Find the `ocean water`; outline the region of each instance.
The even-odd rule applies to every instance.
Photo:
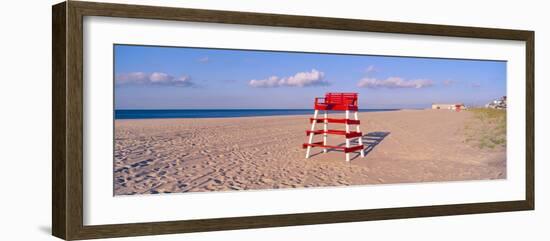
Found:
[[[313,109],[186,109],[182,110],[176,109],[171,109],[169,110],[115,110],[115,119],[140,119],[185,118],[212,118],[235,117],[271,116],[290,115],[313,115]],[[367,112],[388,111],[399,110],[397,109],[362,109],[358,112]]]

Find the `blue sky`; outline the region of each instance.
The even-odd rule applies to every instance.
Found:
[[[286,108],[311,108],[314,97],[323,96],[325,92],[359,92],[359,108],[427,108],[433,103],[453,103],[460,102],[469,105],[483,105],[491,100],[506,94],[506,61],[491,61],[352,55],[238,50],[120,45],[115,45],[115,109],[193,109]]]

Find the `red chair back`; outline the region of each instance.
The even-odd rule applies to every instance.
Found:
[[[325,96],[325,103],[327,104],[336,105],[353,106],[357,106],[358,98],[358,94],[356,93],[326,93]]]

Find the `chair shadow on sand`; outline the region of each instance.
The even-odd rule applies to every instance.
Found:
[[[365,134],[361,137],[363,142],[364,148],[365,157],[379,144],[390,134],[390,132],[376,131],[374,132],[370,132],[366,134]],[[353,160],[360,156],[360,152],[356,152],[352,153],[355,154],[349,159]],[[351,146],[358,145],[358,138],[354,139],[350,142]],[[324,152],[322,150],[321,152],[311,155],[311,158],[312,157],[320,154]],[[331,149],[327,150],[330,151],[337,151],[342,152],[341,150]],[[337,146],[345,146],[345,142],[342,143]]]

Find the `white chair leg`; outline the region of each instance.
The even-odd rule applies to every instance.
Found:
[[[346,139],[346,148],[349,148],[350,146],[350,141],[347,137]],[[345,129],[346,127],[346,133],[348,133],[350,132],[349,128],[349,125],[346,121]],[[350,153],[346,153],[346,161],[349,162],[350,160]],[[349,118],[349,110],[346,110],[346,120],[350,119]]]
[[[325,133],[323,135],[323,145],[327,146],[327,135],[326,131],[328,130],[328,123],[327,119],[328,117],[328,113],[326,112],[329,112],[325,110],[324,113],[324,131]],[[327,153],[329,149],[325,148],[323,150],[324,153]]]
[[[311,146],[308,146],[307,149],[305,158],[308,159],[310,156]]]
[[[363,147],[360,151],[361,156],[362,158],[365,157],[364,146]],[[359,141],[358,139],[359,145],[363,145],[362,137],[359,137]]]
[[[318,110],[315,110],[314,113],[314,120],[311,125],[311,131],[314,131],[315,129],[316,120],[318,115]],[[308,159],[310,156],[311,146],[308,146],[307,149],[306,153],[306,157],[304,158]],[[309,139],[308,143],[311,144],[313,143],[313,139],[314,135],[315,134],[311,133],[310,132]]]

